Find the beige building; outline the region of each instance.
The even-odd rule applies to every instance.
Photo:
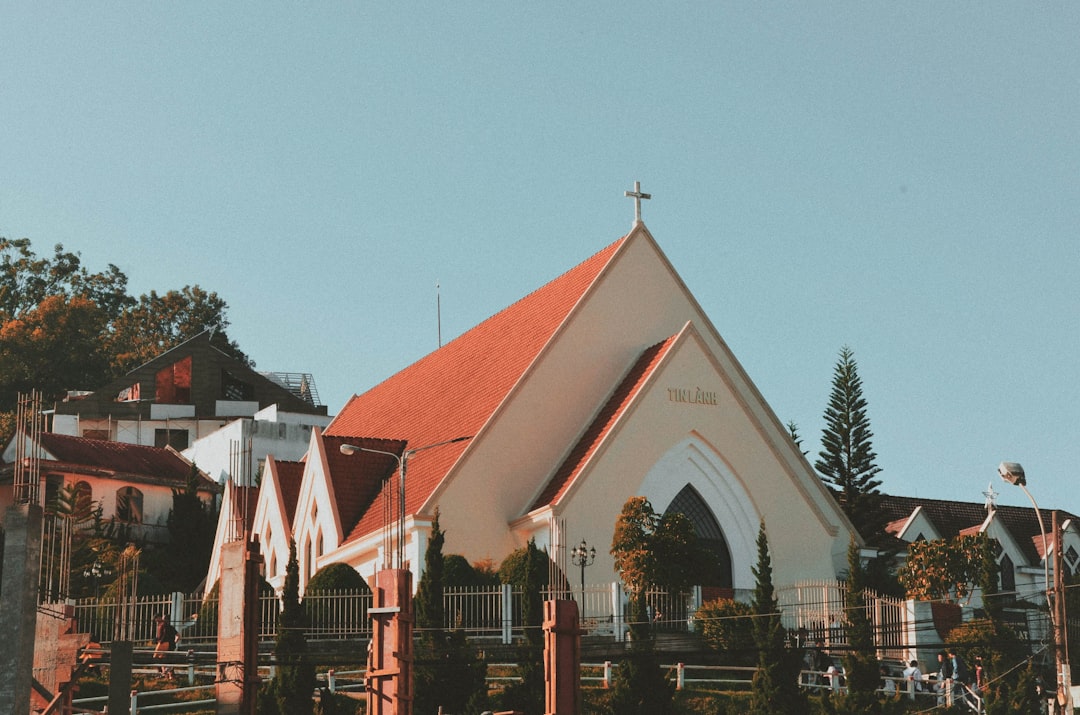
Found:
[[[638,223],[628,235],[365,393],[354,396],[321,434],[313,434],[307,456],[290,474],[300,471],[300,487],[283,491],[278,467],[269,462],[255,514],[274,530],[261,535],[264,550],[274,554],[268,579],[280,583],[289,538],[296,538],[303,582],[325,564],[344,560],[369,577],[386,562],[385,514],[397,515],[401,505],[387,502],[397,491],[382,488],[398,469],[397,458],[368,451],[342,455],[341,444],[407,455],[404,557],[418,577],[434,510],[439,507],[448,553],[498,561],[531,539],[565,558],[565,546],[585,540],[598,550],[589,574],[597,583],[615,578],[609,551],[616,518],[629,496],[647,496],[657,513],[675,509],[687,515],[713,548],[720,574],[716,587],[752,589],[759,523],[764,523],[770,543],[776,583],[833,578],[846,567],[846,550],[854,530],[643,224]],[[295,491],[297,503],[291,508],[281,505],[285,491]]]

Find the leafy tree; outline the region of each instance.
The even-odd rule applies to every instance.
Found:
[[[224,317],[228,304],[214,292],[208,292],[196,285],[169,291],[160,295],[155,291],[140,296],[137,302],[113,320],[111,336],[107,340],[115,374],[122,374],[144,363],[165,351],[207,330],[219,331],[223,335],[230,322]],[[234,342],[225,337],[216,344],[228,354],[246,364],[253,364]]]
[[[898,572],[898,579],[906,590],[907,598],[919,600],[932,600],[960,601],[970,596],[973,586],[985,569],[984,560],[986,553],[993,548],[986,534],[970,534],[944,539],[916,541],[908,545],[908,557],[905,564]]]
[[[833,385],[829,403],[824,415],[826,423],[822,439],[822,448],[815,466],[825,482],[833,487],[841,508],[864,538],[872,541],[880,532],[883,525],[876,523],[876,508],[880,498],[878,473],[882,470],[875,464],[876,454],[872,447],[872,434],[867,413],[867,407],[852,350],[846,346],[841,350],[839,359],[834,371]]]
[[[1038,706],[1030,663],[1026,669],[1018,670],[1018,666],[1031,659],[1029,652],[1014,630],[1005,620],[1004,605],[998,591],[999,569],[990,540],[985,538],[971,557],[978,561],[974,571],[977,586],[981,589],[985,618],[969,621],[954,629],[948,635],[949,645],[958,649],[972,667],[977,663],[983,664],[984,697],[987,715],[1004,715],[1008,713],[1038,713]]]
[[[694,625],[710,648],[723,654],[726,664],[752,666],[757,659],[753,628],[753,610],[751,605],[730,599],[716,599],[702,604],[695,614]]]
[[[353,591],[370,593],[370,587],[367,581],[351,566],[343,562],[335,562],[320,569],[309,579],[305,592],[305,597],[309,594],[315,594],[339,591]]]
[[[486,664],[479,658],[462,631],[444,632],[443,586],[444,564],[443,548],[446,537],[439,524],[439,512],[436,508],[425,558],[425,566],[414,602],[415,619],[420,634],[414,669],[414,713],[435,712],[441,706],[450,712],[459,713],[479,712],[486,698]]]
[[[52,296],[74,297],[83,296],[98,306],[110,317],[116,316],[133,301],[126,293],[127,277],[114,265],[110,264],[103,273],[91,273],[82,266],[80,254],[64,251],[63,244],[55,244],[53,258],[40,258],[34,253],[29,239],[8,239],[0,236],[0,323],[19,318]]]
[[[757,543],[758,554],[757,565],[753,570],[756,580],[752,606],[754,615],[753,636],[758,652],[758,666],[753,677],[751,686],[750,713],[754,715],[796,715],[806,712],[806,704],[798,686],[799,661],[796,654],[786,647],[786,633],[781,621],[779,606],[772,579],[771,559],[764,522],[761,522]]]
[[[308,656],[305,635],[306,618],[299,597],[299,569],[294,541],[290,539],[290,550],[285,579],[281,596],[282,608],[279,614],[274,651],[277,668],[276,674],[270,686],[281,715],[298,715],[313,712],[312,696],[316,682],[314,665]]]
[[[637,639],[647,637],[648,627],[646,592],[649,587],[666,587],[675,592],[685,591],[700,573],[705,561],[692,525],[686,516],[676,512],[659,516],[645,497],[635,496],[627,500],[616,523],[611,549],[615,567],[630,595],[631,633]]]
[[[108,373],[108,356],[104,351],[101,338],[107,327],[107,317],[97,305],[85,297],[47,296],[40,304],[21,313],[20,317],[4,321],[0,326],[0,405],[13,410],[20,393],[27,393],[32,389],[39,389],[47,401],[65,396],[66,390],[104,382]]]

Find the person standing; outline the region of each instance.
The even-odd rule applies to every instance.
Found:
[[[922,690],[922,685],[923,675],[918,666],[918,661],[913,659],[903,671],[903,676],[909,684],[907,687],[907,691],[912,699],[914,699],[914,694]]]
[[[937,690],[938,690],[938,704],[951,706],[952,702],[952,681],[953,673],[952,662],[945,650],[940,650],[937,655],[939,666]]]
[[[163,614],[157,614],[155,618],[155,643],[153,659],[163,661],[167,653],[175,649],[179,634],[175,627],[169,622]],[[163,664],[158,669],[160,674],[169,679],[173,678],[172,669]]]

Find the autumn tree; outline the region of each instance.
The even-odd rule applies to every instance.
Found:
[[[223,337],[216,343],[229,355],[250,364],[238,346],[227,338],[226,302],[216,294],[193,285],[159,294],[155,290],[136,299],[127,293],[127,276],[112,263],[102,272],[91,272],[83,266],[80,255],[56,244],[52,256],[38,257],[29,240],[0,238],[0,442],[6,443],[13,433],[11,414],[15,408],[17,395],[38,388],[46,402],[62,399],[68,390],[93,389],[206,330],[214,330]]]
[[[630,597],[631,632],[639,639],[647,636],[648,626],[646,592],[649,587],[665,587],[676,593],[686,591],[701,572],[705,560],[692,525],[686,515],[675,512],[659,516],[645,497],[635,496],[627,500],[616,523],[611,549],[615,569],[620,575]]]
[[[872,541],[882,527],[876,521],[876,508],[880,499],[878,488],[881,482],[877,477],[881,470],[875,462],[877,456],[872,447],[872,434],[867,413],[867,402],[863,395],[862,384],[852,350],[844,346],[834,371],[833,384],[829,404],[824,414],[826,425],[823,431],[821,451],[815,467],[825,482],[833,488],[841,508],[864,538]]]
[[[915,541],[908,545],[908,556],[905,563],[898,572],[898,579],[905,589],[907,598],[917,600],[958,602],[968,599],[984,570],[984,554],[993,548],[987,536],[981,533],[962,535],[951,538]]]

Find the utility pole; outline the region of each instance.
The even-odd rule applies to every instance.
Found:
[[[1064,586],[1063,532],[1059,520],[1059,510],[1054,510],[1052,516],[1052,528],[1054,536],[1054,617],[1053,621],[1057,678],[1057,701],[1066,715],[1073,715],[1074,711],[1071,695],[1071,675],[1067,650],[1066,617],[1066,594]]]

